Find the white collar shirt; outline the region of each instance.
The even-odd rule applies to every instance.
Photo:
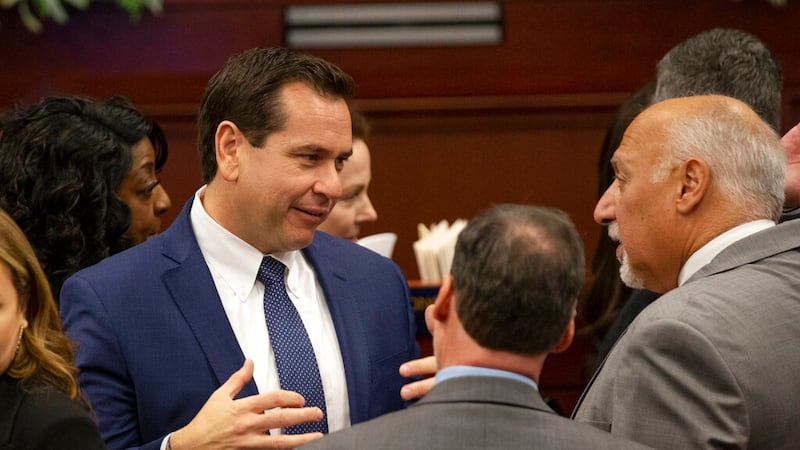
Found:
[[[190,214],[192,226],[199,246],[213,279],[224,309],[244,356],[254,361],[254,381],[260,393],[280,389],[276,364],[267,329],[263,304],[264,285],[256,279],[263,255],[260,251],[228,231],[211,218],[202,206],[203,186],[196,192]],[[343,363],[336,333],[327,303],[312,266],[306,260],[300,250],[271,254],[288,268],[288,274],[285,281],[288,295],[295,306],[306,328],[316,356],[325,395],[329,433],[350,426],[348,395]],[[279,434],[281,429],[269,430],[273,434]]]
[[[723,250],[737,241],[770,227],[775,226],[775,222],[765,219],[743,223],[723,233],[711,240],[690,256],[682,267],[679,273],[678,285],[681,286],[693,276],[698,270],[712,261]]]

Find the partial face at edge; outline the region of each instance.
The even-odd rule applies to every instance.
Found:
[[[13,360],[19,340],[20,331],[23,326],[27,326],[24,313],[20,308],[19,297],[12,280],[10,267],[5,262],[0,262],[0,374],[4,374]]]
[[[131,148],[132,163],[130,172],[122,182],[118,190],[119,197],[129,207],[131,214],[131,224],[126,234],[134,244],[140,243],[156,235],[161,229],[161,217],[171,206],[171,200],[156,175],[155,168],[155,151],[152,144],[148,138],[144,138]]]
[[[365,223],[377,221],[377,214],[368,195],[368,190],[371,179],[371,163],[369,149],[364,140],[356,139],[353,143],[353,153],[345,163],[340,175],[342,186],[342,195],[324,223],[318,229],[341,238],[356,241],[359,237],[361,226]]]

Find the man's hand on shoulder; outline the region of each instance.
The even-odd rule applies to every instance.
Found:
[[[302,423],[319,421],[323,417],[321,409],[314,407],[304,408],[305,401],[301,395],[290,391],[278,390],[239,399],[233,399],[253,376],[253,362],[247,359],[243,366],[212,394],[198,413],[188,425],[173,433],[170,439],[171,450],[199,449],[290,449],[322,437],[322,433],[313,433],[297,435],[266,435],[269,429],[285,427]]]
[[[408,378],[419,377],[428,377],[421,380],[412,382],[402,387],[401,392],[401,396],[404,400],[408,401],[420,398],[429,392],[434,385],[435,381],[434,376],[438,369],[436,360],[434,356],[421,358],[407,362],[401,365],[399,369],[401,376]]]

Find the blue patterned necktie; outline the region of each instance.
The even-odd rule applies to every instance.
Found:
[[[268,332],[275,357],[281,389],[295,391],[305,397],[305,405],[319,407],[323,413],[323,419],[319,422],[302,424],[286,427],[283,433],[296,434],[315,432],[328,433],[328,425],[324,392],[314,351],[303,323],[295,307],[287,294],[284,279],[285,266],[278,260],[268,256],[263,259],[256,278],[265,285],[264,308]]]

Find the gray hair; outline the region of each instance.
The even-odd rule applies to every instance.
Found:
[[[712,181],[718,186],[724,195],[752,220],[759,219],[778,220],[782,211],[787,162],[785,151],[776,132],[762,120],[747,120],[747,106],[740,103],[713,101],[700,114],[675,115],[663,130],[667,136],[665,150],[654,167],[651,180],[655,182],[663,181],[676,164],[694,157],[701,159],[708,164],[713,175]]]

